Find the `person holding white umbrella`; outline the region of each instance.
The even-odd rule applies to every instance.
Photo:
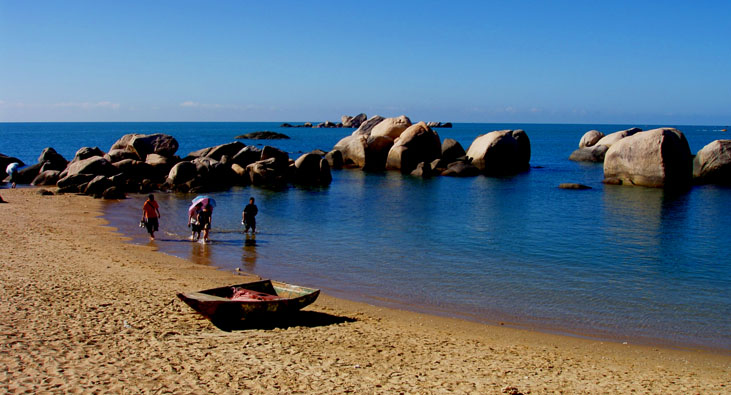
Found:
[[[11,188],[16,188],[17,169],[20,167],[20,164],[16,162],[12,162],[14,163],[9,164],[6,169],[6,173],[9,175],[11,184]]]

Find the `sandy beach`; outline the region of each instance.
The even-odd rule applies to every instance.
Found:
[[[324,296],[295,317],[273,323],[259,323],[231,332],[221,331],[177,299],[175,293],[243,282],[255,278],[222,271],[156,252],[153,246],[131,245],[101,218],[102,202],[82,195],[41,196],[35,188],[0,191],[7,204],[0,204],[0,266],[0,392],[9,394],[54,392],[73,393],[422,393],[716,393],[731,393],[731,355],[703,351],[681,350],[582,339],[481,324],[371,306]]]

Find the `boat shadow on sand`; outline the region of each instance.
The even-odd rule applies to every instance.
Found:
[[[334,315],[326,313],[314,311],[298,311],[283,315],[270,315],[252,316],[242,320],[234,320],[212,319],[211,323],[219,329],[227,332],[247,330],[262,330],[285,329],[296,327],[317,327],[356,322],[355,318]]]

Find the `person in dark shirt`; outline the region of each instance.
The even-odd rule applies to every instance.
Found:
[[[258,207],[254,204],[255,198],[251,197],[248,204],[243,211],[242,216],[242,223],[245,227],[245,233],[247,233],[250,227],[253,235],[256,231],[256,221],[255,217],[258,212]]]

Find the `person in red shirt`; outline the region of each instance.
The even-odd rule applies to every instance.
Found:
[[[144,223],[147,230],[150,235],[150,240],[155,240],[154,232],[159,230],[159,223],[158,219],[160,218],[159,205],[155,200],[153,194],[150,194],[147,199],[143,205],[143,211],[142,222]]]

